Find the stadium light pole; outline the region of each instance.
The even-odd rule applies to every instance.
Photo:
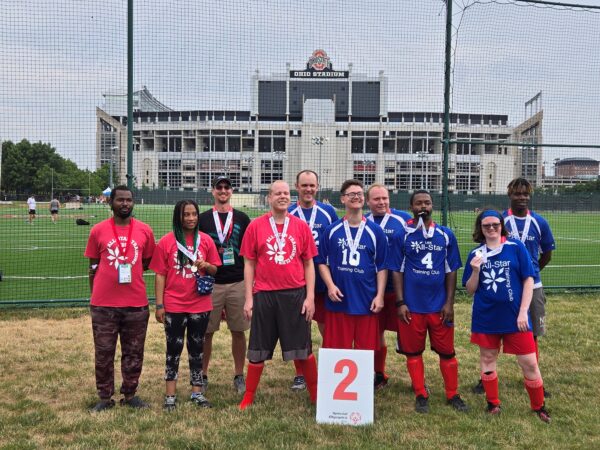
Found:
[[[116,146],[112,146],[114,147],[111,147],[110,159],[109,170],[109,186],[111,189],[111,191],[114,187],[113,179],[114,151],[119,148]]]
[[[312,143],[317,149],[319,155],[318,164],[318,172],[319,176],[321,176],[322,170],[322,162],[323,146],[328,140],[328,138],[321,136],[315,136],[313,137],[312,138]],[[321,193],[320,188],[318,192],[318,196],[319,202],[321,199]]]

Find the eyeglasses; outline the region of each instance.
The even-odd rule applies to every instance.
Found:
[[[345,196],[349,198],[350,199],[354,199],[358,198],[359,199],[364,197],[364,193],[360,192],[352,192],[343,194]]]
[[[484,224],[481,225],[483,229],[489,230],[493,229],[498,230],[496,229],[500,229],[501,225],[500,221],[496,223]]]

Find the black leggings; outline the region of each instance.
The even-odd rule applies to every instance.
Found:
[[[177,380],[180,357],[183,349],[183,341],[186,328],[187,328],[187,347],[189,359],[190,375],[190,385],[199,387],[202,383],[202,368],[203,348],[205,333],[209,322],[210,312],[202,313],[165,313],[165,317],[164,324],[166,336],[166,357],[165,380],[170,381]]]

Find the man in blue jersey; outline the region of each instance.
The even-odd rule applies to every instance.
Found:
[[[366,218],[380,225],[385,233],[389,244],[393,235],[404,229],[407,220],[411,220],[411,216],[406,212],[390,208],[390,202],[389,193],[385,186],[376,182],[368,188],[366,195],[366,202],[371,212],[365,216]],[[388,276],[384,299],[384,306],[379,315],[380,350],[376,351],[374,357],[374,364],[375,376],[374,381],[375,389],[380,389],[386,386],[389,378],[385,372],[385,367],[387,352],[387,347],[385,342],[384,333],[386,330],[398,333],[396,305],[395,305],[396,297],[393,284],[392,277]]]
[[[454,346],[454,312],[453,307],[457,276],[456,271],[462,266],[456,238],[451,230],[432,221],[433,202],[430,193],[424,190],[417,190],[410,196],[410,207],[414,218],[408,221],[405,230],[393,236],[390,251],[389,269],[394,271],[393,276],[397,297],[398,333],[397,351],[407,356],[407,368],[416,397],[415,408],[416,412],[425,413],[429,411],[428,394],[425,384],[424,367],[422,354],[425,349],[426,337],[429,333],[431,348],[439,355],[440,367],[445,387],[446,400],[455,410],[463,412],[469,409],[458,393],[458,367]]]
[[[316,196],[319,188],[318,177],[317,173],[311,170],[302,170],[296,176],[296,181],[295,186],[298,193],[298,203],[290,206],[288,210],[291,214],[297,216],[308,224],[317,247],[318,249],[321,238],[327,227],[332,223],[338,219],[337,214],[333,206],[321,202],[316,200]],[[312,319],[317,322],[321,336],[324,336],[325,318],[325,300],[327,288],[316,269],[315,290],[315,312]],[[291,389],[294,390],[302,390],[306,388],[305,381],[302,370],[302,363],[294,360],[296,373]]]
[[[387,274],[385,266],[388,247],[386,236],[381,227],[363,217],[364,195],[362,182],[355,180],[347,180],[341,186],[341,201],[346,209],[344,218],[335,222],[326,229],[319,246],[319,256],[317,260],[321,276],[327,287],[325,332],[322,346],[327,348],[379,350],[378,312],[382,310]]]
[[[505,225],[510,237],[521,241],[528,250],[534,270],[534,285],[533,296],[529,310],[532,323],[532,328],[536,350],[536,356],[539,360],[538,336],[544,336],[546,331],[545,320],[545,306],[546,300],[540,275],[541,270],[550,262],[555,245],[555,241],[552,232],[548,223],[543,217],[528,209],[530,200],[533,190],[531,183],[526,178],[516,178],[510,182],[507,188],[507,193],[510,200],[510,208],[503,212]],[[476,393],[483,393],[483,386],[481,381],[472,389]],[[550,397],[550,393],[545,390],[544,394],[546,398]]]

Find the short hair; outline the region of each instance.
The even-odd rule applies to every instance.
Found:
[[[274,184],[279,183],[284,183],[288,185],[288,189],[289,188],[289,184],[284,180],[278,179],[280,180],[276,180],[271,183],[268,190],[268,195],[271,195],[273,191],[273,188]]]
[[[533,188],[530,182],[526,179],[522,177],[513,179],[508,185],[507,188],[507,193],[510,197],[517,189],[524,187],[530,196],[533,192]]]
[[[484,213],[490,210],[496,212],[501,224],[501,236],[508,237],[509,234],[504,222],[502,215],[499,211],[493,208],[482,208],[481,212],[477,216],[475,222],[473,234],[473,241],[479,243],[485,243],[485,237],[482,231],[482,217]]]
[[[317,181],[317,185],[319,182],[319,178],[318,174],[314,171],[309,169],[304,169],[306,170],[302,170],[296,174],[296,184],[298,184],[300,176],[305,173],[309,174],[313,174],[316,177]]]
[[[345,192],[349,187],[354,186],[358,186],[362,189],[364,189],[364,186],[362,182],[358,180],[354,179],[350,179],[345,181],[344,181],[340,189],[340,194],[345,194]]]
[[[371,190],[375,189],[376,188],[382,188],[389,192],[385,185],[384,185],[380,183],[375,183],[370,186],[369,187],[366,192],[366,198],[368,201]]]
[[[114,200],[117,191],[126,191],[131,192],[133,198],[133,192],[128,186],[124,185],[118,185],[112,189],[109,197],[109,201],[112,202]]]
[[[422,189],[420,189],[413,192],[410,197],[409,204],[412,205],[414,200],[415,196],[421,194],[427,194],[431,199],[433,202],[433,199],[430,192],[428,190]]]

